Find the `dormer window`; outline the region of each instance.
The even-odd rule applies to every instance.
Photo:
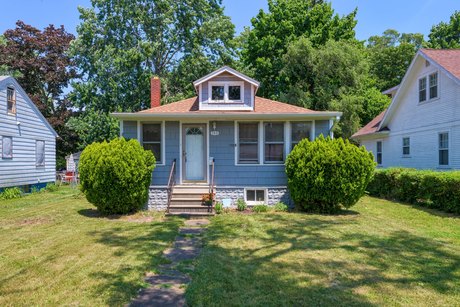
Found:
[[[15,89],[12,87],[7,87],[7,113],[10,114],[16,114],[16,100]]]
[[[210,98],[210,103],[241,103],[243,102],[242,98],[242,94],[244,90],[244,82],[235,81],[231,82],[213,81],[215,82],[209,82],[209,92],[211,93]]]

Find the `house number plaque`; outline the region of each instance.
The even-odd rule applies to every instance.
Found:
[[[220,134],[219,131],[213,130],[215,131],[211,131],[210,134],[213,136],[218,136]]]

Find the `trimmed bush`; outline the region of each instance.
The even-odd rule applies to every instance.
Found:
[[[358,147],[352,144],[348,140],[325,138],[321,136],[311,143],[307,138],[297,144],[287,158],[286,165],[286,172],[288,179],[288,187],[292,198],[299,209],[312,212],[331,213],[337,211],[342,207],[349,208],[355,204],[364,194],[367,186],[372,177],[375,167],[372,154],[363,147]]]
[[[105,214],[124,214],[133,212],[142,208],[145,204],[148,198],[148,190],[151,180],[151,175],[155,165],[155,159],[151,151],[144,150],[137,140],[134,139],[127,141],[123,138],[115,139],[110,142],[94,143],[86,147],[81,155],[79,165],[81,188],[85,195],[88,201],[95,205],[99,211]]]
[[[12,187],[14,188],[5,188],[0,194],[0,199],[6,200],[9,199],[14,199],[22,197],[22,193],[21,189],[17,187]]]
[[[450,172],[441,172],[426,170],[421,170],[397,168],[389,168],[391,169],[376,170],[373,179],[369,184],[367,188],[370,195],[428,207],[434,208],[448,212],[460,214],[460,172],[456,171]]]
[[[263,204],[258,204],[260,205],[255,205],[252,207],[252,211],[258,213],[260,213],[267,212],[269,208],[267,205]]]

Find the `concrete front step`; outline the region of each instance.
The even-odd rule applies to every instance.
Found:
[[[216,214],[212,212],[170,212],[165,214],[168,216],[182,216],[192,218],[206,217],[213,216]]]

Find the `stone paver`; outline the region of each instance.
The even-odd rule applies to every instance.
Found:
[[[179,229],[179,234],[176,238],[172,248],[165,250],[164,255],[171,263],[159,266],[159,274],[152,274],[147,276],[145,280],[151,285],[139,293],[138,297],[131,302],[129,306],[137,307],[154,306],[185,306],[185,297],[184,297],[186,286],[190,281],[190,277],[183,271],[188,270],[193,270],[193,266],[189,263],[201,253],[202,243],[200,236],[205,230],[203,227],[210,223],[208,219],[191,219],[184,222],[186,226]]]

